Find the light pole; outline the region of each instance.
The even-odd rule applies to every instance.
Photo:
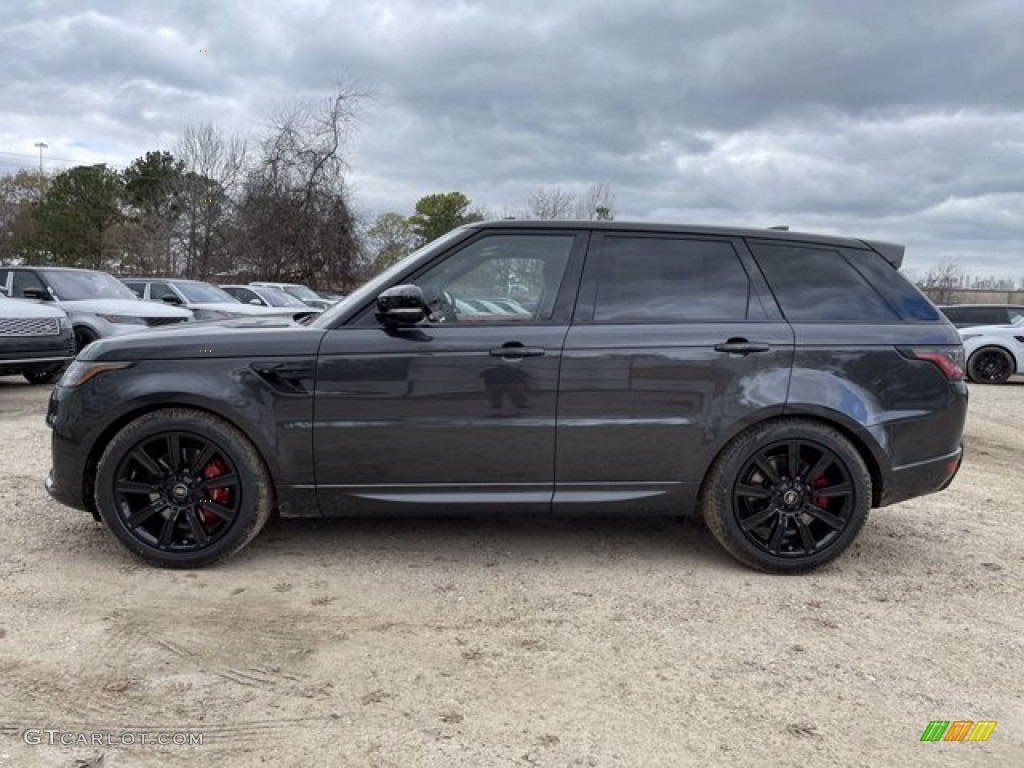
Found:
[[[39,148],[39,180],[38,184],[39,188],[39,199],[42,200],[43,190],[43,149],[48,148],[48,145],[44,142],[41,141],[34,144],[35,147]]]

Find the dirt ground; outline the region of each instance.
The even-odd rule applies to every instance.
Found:
[[[134,560],[89,516],[49,501],[41,485],[49,465],[48,432],[43,420],[47,389],[0,377],[0,464],[6,481],[0,489],[0,767],[91,766],[546,766],[1024,766],[1024,475],[1024,382],[972,389],[965,466],[950,491],[873,513],[856,545],[834,565],[805,577],[759,575],[731,561],[702,527],[665,520],[366,519],[349,521],[274,521],[248,549],[221,567],[190,573],[156,570]],[[987,743],[920,743],[930,720],[998,720]],[[157,744],[191,736],[202,745]]]

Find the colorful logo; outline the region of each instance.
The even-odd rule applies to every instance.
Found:
[[[987,741],[996,726],[997,721],[968,721],[930,721],[921,736],[920,741],[934,742],[943,741]]]

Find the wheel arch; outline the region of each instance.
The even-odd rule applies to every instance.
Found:
[[[268,450],[259,437],[246,427],[244,421],[210,403],[194,398],[177,398],[172,401],[163,399],[155,402],[135,403],[105,425],[92,442],[86,455],[83,476],[83,494],[88,510],[95,518],[99,520],[95,502],[95,485],[96,471],[102,454],[114,436],[129,424],[146,414],[161,410],[176,409],[189,409],[208,414],[223,420],[239,431],[251,442],[271,477],[272,484],[276,489],[279,470],[279,466],[273,458],[273,452]]]
[[[871,504],[873,508],[880,506],[886,480],[886,473],[883,469],[885,452],[874,436],[863,427],[841,413],[818,407],[787,407],[785,411],[763,414],[761,418],[742,424],[721,440],[703,474],[698,495],[700,499],[713,468],[727,448],[740,435],[769,423],[794,421],[815,422],[834,429],[844,436],[856,450],[864,462],[872,481],[872,495]]]

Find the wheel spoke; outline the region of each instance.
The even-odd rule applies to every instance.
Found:
[[[131,513],[125,522],[129,528],[135,529],[146,523],[152,517],[165,509],[166,505],[164,499],[157,499],[143,508]]]
[[[191,530],[197,545],[204,546],[208,543],[209,537],[202,523],[199,519],[195,510],[190,508],[185,514],[186,520]]]
[[[155,461],[154,461],[141,445],[130,453],[131,458],[139,464],[148,472],[152,475],[160,477],[165,474],[164,469]]]
[[[212,444],[206,443],[191,464],[188,471],[194,476],[199,476],[204,468],[216,453],[216,449]]]
[[[770,484],[775,485],[782,481],[768,457],[761,451],[754,456],[754,464],[768,479]]]
[[[835,485],[818,488],[813,489],[813,493],[818,496],[829,498],[841,496],[846,496],[852,494],[852,487],[849,483],[843,482]]]
[[[799,470],[800,464],[800,443],[794,440],[789,442],[787,446],[787,470],[790,478],[794,479],[800,476]]]
[[[768,546],[768,551],[772,554],[778,554],[785,531],[788,525],[786,516],[778,515]]]
[[[806,481],[812,481],[824,475],[827,469],[831,467],[834,462],[832,456],[828,453],[823,451],[819,459],[808,471],[803,477]]]
[[[212,512],[225,521],[233,519],[236,513],[235,510],[210,500],[203,500],[199,506],[203,509]]]
[[[800,516],[796,516],[795,521],[800,537],[802,545],[806,554],[812,554],[816,548],[816,543],[808,526]]]
[[[768,488],[756,485],[742,484],[736,485],[736,493],[741,496],[751,498],[770,498],[773,492]]]
[[[740,526],[744,531],[748,531],[761,525],[773,516],[777,514],[776,506],[770,505],[764,509],[746,518],[740,520]]]
[[[121,493],[146,494],[159,493],[160,486],[152,483],[129,480],[117,480],[115,486],[115,491]]]
[[[228,487],[237,484],[238,480],[237,476],[233,474],[225,474],[216,477],[202,480],[198,484],[198,488],[205,491],[214,489]]]
[[[161,529],[158,546],[162,549],[168,549],[172,543],[174,532],[180,512],[175,511],[166,518]]]
[[[835,530],[842,530],[845,526],[845,522],[840,518],[820,508],[813,504],[806,504],[803,510],[805,513],[824,523]]]
[[[168,465],[172,471],[178,471],[181,467],[180,441],[179,436],[175,433],[169,433],[167,437]]]

